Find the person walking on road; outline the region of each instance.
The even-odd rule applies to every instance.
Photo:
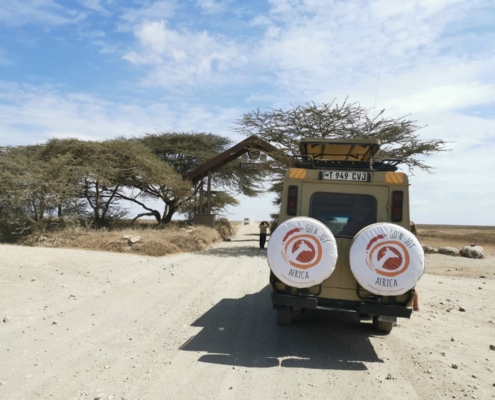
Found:
[[[259,226],[260,230],[260,237],[259,241],[260,249],[264,249],[266,241],[267,231],[270,225],[269,224],[267,221],[262,221]]]

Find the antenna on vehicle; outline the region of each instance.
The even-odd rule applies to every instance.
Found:
[[[381,53],[380,58],[378,71],[377,78],[375,94],[375,100],[373,110],[374,108],[374,114],[373,119],[375,118],[376,114],[376,107],[378,91],[379,82],[381,69],[382,60],[385,49],[385,47],[384,47]]]

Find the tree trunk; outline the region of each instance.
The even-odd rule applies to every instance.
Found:
[[[95,198],[94,215],[94,219],[95,223],[98,223],[100,219],[101,198],[100,190],[98,182],[96,182],[95,185]]]
[[[153,211],[146,213],[142,213],[137,215],[132,221],[133,224],[137,219],[138,219],[144,216],[154,216],[157,221],[158,224],[162,223],[161,222],[161,216],[159,212],[154,210]]]
[[[176,210],[174,207],[170,206],[168,208],[168,212],[165,214],[164,214],[162,218],[161,223],[166,224],[170,223],[172,219],[172,217],[176,211]]]

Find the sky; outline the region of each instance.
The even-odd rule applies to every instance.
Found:
[[[229,137],[235,144],[245,138],[233,132],[243,114],[257,109],[288,108],[310,102],[358,102],[372,113],[385,109],[385,117],[396,118],[406,115],[423,127],[418,133],[422,139],[445,139],[450,150],[423,160],[434,168],[432,174],[416,170],[410,178],[411,220],[424,224],[495,225],[495,0],[489,0],[167,0],[147,1],[121,0],[0,0],[0,146],[14,146],[41,143],[51,138],[73,137],[85,140],[101,140],[169,130],[209,132]],[[252,199],[239,197],[241,204],[228,210],[230,219],[267,219],[269,214],[277,211],[269,194]]]

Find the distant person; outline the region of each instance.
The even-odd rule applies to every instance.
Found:
[[[413,221],[410,221],[410,230],[417,238],[418,234],[418,233],[416,225]]]
[[[259,226],[260,230],[260,236],[259,241],[260,249],[264,249],[266,241],[267,231],[267,230],[270,226],[268,222],[266,221],[262,221]]]
[[[419,295],[417,290],[415,290],[415,294],[413,300],[413,310],[415,311],[419,311]],[[417,227],[413,221],[410,221],[410,230],[417,238],[418,234]]]

